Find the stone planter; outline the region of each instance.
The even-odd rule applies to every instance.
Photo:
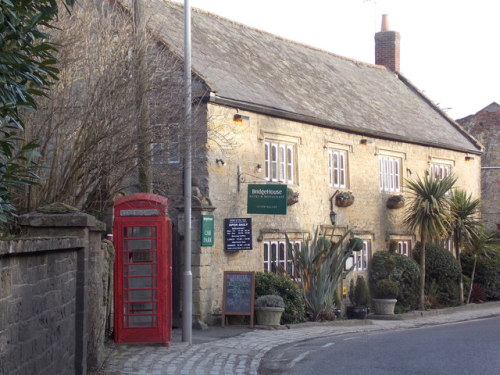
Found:
[[[348,306],[346,309],[346,315],[348,319],[358,319],[365,320],[368,314],[368,309],[367,307],[353,306]]]
[[[373,301],[375,312],[376,315],[394,315],[394,309],[397,302],[397,299],[375,299],[371,300]]]
[[[275,326],[279,326],[280,322],[281,316],[285,308],[275,307],[255,307],[257,322],[258,325]]]

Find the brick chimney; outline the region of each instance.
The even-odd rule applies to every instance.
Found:
[[[375,64],[385,66],[389,69],[394,71],[399,72],[400,68],[400,34],[394,31],[390,31],[388,14],[384,14],[382,17],[382,22],[381,31],[375,34]]]

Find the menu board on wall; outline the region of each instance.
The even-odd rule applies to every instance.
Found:
[[[228,218],[224,220],[224,247],[225,251],[252,250],[252,218]]]

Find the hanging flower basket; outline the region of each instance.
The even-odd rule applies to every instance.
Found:
[[[294,204],[298,203],[299,199],[299,194],[298,192],[294,192],[292,189],[288,188],[287,189],[287,205],[290,206]]]
[[[405,202],[403,195],[394,195],[389,197],[386,203],[387,208],[392,209],[398,209],[403,207]]]
[[[354,202],[354,195],[350,192],[342,192],[336,196],[335,202],[338,207],[346,207],[351,206]]]

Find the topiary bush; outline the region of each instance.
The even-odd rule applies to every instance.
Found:
[[[461,269],[457,260],[453,257],[452,253],[439,246],[428,244],[426,246],[426,259],[425,263],[426,269],[426,294],[428,294],[428,287],[434,282],[437,289],[435,295],[440,305],[447,306],[455,305],[459,303],[459,284]],[[421,246],[418,242],[413,251],[413,257],[418,263],[420,259]]]
[[[360,307],[365,307],[369,306],[370,302],[370,293],[367,285],[365,279],[361,276],[357,276],[355,283],[353,278],[350,282],[349,294],[349,298],[353,306]]]
[[[396,299],[399,293],[399,289],[398,284],[394,281],[386,279],[382,279],[384,280],[378,280],[376,284],[375,295],[376,298],[381,299]]]
[[[418,304],[418,292],[420,276],[420,270],[418,264],[411,258],[394,252],[378,251],[373,255],[369,270],[369,282],[371,290],[375,292],[378,281],[388,279],[396,282],[399,288],[399,292],[396,298],[398,299],[396,306],[396,312],[405,312],[417,308]]]
[[[490,257],[482,256],[477,256],[477,262],[474,280],[474,284],[479,284],[484,291],[487,300],[500,300],[500,255]],[[462,253],[461,259],[462,261],[463,274],[469,276],[471,275],[474,259],[473,255],[469,253]]]
[[[305,307],[302,293],[294,281],[283,275],[277,275],[273,273],[267,273],[257,272],[255,278],[255,298],[266,295],[277,295],[283,298],[285,306],[285,310],[281,319],[281,324],[286,324],[303,322],[306,320]]]

